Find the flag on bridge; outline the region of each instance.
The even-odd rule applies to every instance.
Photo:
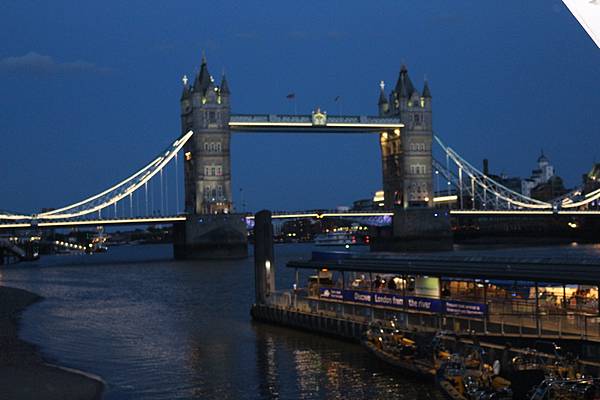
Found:
[[[563,0],[564,3],[593,40],[598,47],[600,47],[600,0]]]
[[[286,97],[286,99],[291,100],[291,99],[295,99],[295,93],[289,93]]]

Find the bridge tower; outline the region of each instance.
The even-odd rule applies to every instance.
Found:
[[[426,80],[421,94],[414,86],[409,76],[407,68],[402,65],[397,82],[387,99],[383,82],[378,103],[380,116],[397,116],[405,126],[402,131],[384,132],[380,133],[380,140],[382,155],[382,161],[384,200],[385,208],[390,209],[400,204],[403,208],[416,207],[431,207],[433,203],[432,148],[433,133],[432,128],[432,96]]]
[[[184,86],[181,98],[181,114],[182,134],[192,130],[194,135],[184,148],[185,160],[184,166],[185,208],[186,212],[192,214],[226,214],[232,212],[231,171],[230,166],[230,132],[229,128],[230,106],[230,93],[227,81],[224,74],[220,86],[216,85],[208,70],[206,58],[203,57],[199,72],[196,76],[193,85],[189,86],[184,76]]]
[[[174,249],[176,258],[215,259],[247,257],[247,230],[244,216],[233,214],[230,157],[230,93],[227,81],[223,74],[220,86],[216,84],[208,69],[206,58],[203,56],[200,69],[192,85],[188,85],[187,77],[183,79],[184,86],[180,101],[181,107],[181,124],[183,134],[191,130],[195,133],[184,147],[184,178],[186,222],[174,227]]]

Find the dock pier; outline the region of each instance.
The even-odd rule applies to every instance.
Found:
[[[287,268],[312,270],[316,272],[303,288],[299,281],[289,290],[275,290],[273,283],[275,270],[270,212],[262,212],[256,215],[257,225],[255,248],[256,301],[251,310],[252,317],[257,320],[358,342],[372,322],[387,323],[393,320],[399,329],[408,332],[434,333],[446,332],[462,341],[477,340],[491,347],[533,348],[540,341],[551,342],[576,355],[596,371],[600,370],[600,343],[600,311],[597,299],[600,279],[600,261],[592,259],[507,258],[453,254],[433,254],[396,255],[372,253],[314,252],[311,260],[288,261]]]

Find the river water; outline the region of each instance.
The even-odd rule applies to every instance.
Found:
[[[0,284],[23,288],[44,296],[45,300],[33,305],[23,314],[21,334],[23,338],[38,345],[46,357],[59,364],[99,375],[107,382],[106,399],[347,399],[352,398],[395,399],[438,398],[432,385],[407,377],[376,360],[358,345],[313,334],[251,321],[249,312],[254,296],[253,259],[220,262],[174,261],[170,245],[112,247],[107,253],[90,255],[57,255],[43,257],[39,262],[18,264],[2,270]],[[276,246],[277,284],[291,286],[294,272],[284,266],[288,259],[310,256],[311,245],[296,244]]]
[[[251,321],[249,312],[254,296],[253,258],[231,261],[173,261],[171,245],[113,247],[105,254],[45,256],[39,262],[18,264],[1,270],[0,284],[22,288],[41,294],[46,299],[28,308],[22,319],[22,337],[40,346],[45,356],[59,364],[97,374],[107,382],[106,399],[394,399],[420,399],[439,398],[439,394],[431,384],[417,380],[381,363],[358,345],[313,334]],[[600,257],[600,246],[574,246],[491,251],[497,255],[514,255],[588,257]],[[284,266],[287,260],[310,256],[312,244],[276,245],[277,287],[290,287],[294,272]]]

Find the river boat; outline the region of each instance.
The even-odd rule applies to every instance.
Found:
[[[427,351],[419,347],[416,340],[406,333],[396,329],[392,321],[391,327],[385,327],[380,324],[372,324],[366,332],[362,341],[363,346],[378,358],[383,361],[391,365],[427,378],[434,378],[436,370],[435,365],[431,357],[426,356]]]
[[[315,244],[318,246],[348,246],[357,244],[356,236],[350,233],[346,232],[330,232],[326,233],[320,234],[315,237]]]

